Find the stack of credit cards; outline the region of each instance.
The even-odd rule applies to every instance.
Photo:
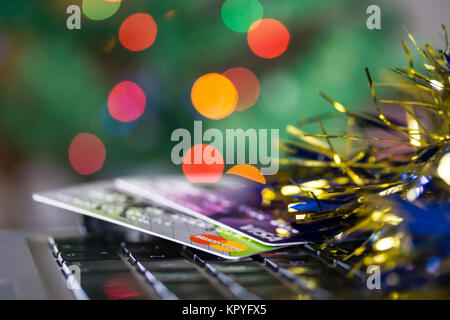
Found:
[[[272,219],[273,215],[254,204],[252,188],[242,180],[230,178],[215,184],[192,184],[181,176],[169,176],[148,178],[138,177],[117,179],[113,181],[97,182],[33,194],[33,200],[75,212],[146,233],[219,256],[226,259],[238,259],[287,246],[302,243],[299,232],[290,226],[289,222]]]

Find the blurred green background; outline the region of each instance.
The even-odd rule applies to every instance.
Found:
[[[169,137],[175,128],[192,128],[194,119],[204,120],[204,127],[229,128],[279,128],[284,138],[284,127],[304,118],[330,112],[330,107],[317,93],[321,90],[350,108],[368,109],[372,106],[363,67],[368,66],[377,80],[382,79],[382,71],[407,64],[400,41],[407,38],[400,25],[405,25],[421,43],[427,42],[436,47],[443,48],[440,25],[449,22],[450,2],[446,0],[423,1],[415,0],[380,1],[350,0],[261,0],[265,18],[274,18],[285,24],[292,36],[287,51],[278,58],[266,60],[254,55],[247,45],[245,33],[238,33],[226,28],[221,16],[222,0],[169,0],[165,1],[123,0],[118,11],[108,19],[95,22],[82,14],[80,30],[68,30],[66,26],[66,7],[72,4],[81,5],[81,0],[1,1],[0,12],[0,228],[15,228],[71,224],[76,215],[56,215],[50,208],[34,205],[31,200],[31,192],[83,181],[159,170],[181,172],[170,160],[170,151],[174,144]],[[189,102],[189,87],[195,79],[206,73],[215,72],[221,73],[232,67],[244,67],[253,71],[260,81],[261,93],[257,103],[251,108],[218,121],[207,120],[198,115]],[[147,108],[132,133],[119,137],[110,135],[103,126],[100,117],[110,91],[117,82],[131,80],[141,85],[147,96]],[[79,132],[89,132],[98,136],[106,146],[107,156],[103,169],[90,176],[81,176],[72,169],[67,154],[69,143]],[[141,52],[129,52],[117,40],[118,27],[126,17],[137,12],[146,12],[152,15],[158,26],[158,35],[153,46]],[[381,7],[381,30],[369,30],[366,26],[366,9],[372,3]],[[344,128],[340,122],[326,122],[327,132],[340,132]]]

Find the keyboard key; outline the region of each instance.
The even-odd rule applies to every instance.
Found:
[[[296,260],[309,259],[311,256],[310,252],[303,247],[305,246],[300,245],[298,246],[290,247],[264,253],[263,253],[259,255],[263,258],[282,258],[292,260]]]
[[[110,249],[109,246],[105,245],[98,244],[92,243],[91,244],[87,243],[83,243],[81,244],[58,244],[53,247],[57,249],[57,252],[80,252],[91,251],[106,250]]]
[[[165,246],[159,243],[147,243],[139,242],[135,243],[131,242],[124,242],[123,244],[122,242],[122,247],[126,248],[130,251],[136,251],[155,250],[160,250],[165,247]]]
[[[130,269],[122,260],[103,260],[101,261],[65,261],[62,265],[63,272],[67,275],[72,274],[72,269],[74,266],[79,268],[81,273],[104,272],[110,272],[125,271]]]
[[[97,300],[117,300],[140,299],[144,299],[148,298],[147,294],[138,284],[130,272],[107,272],[103,273],[81,273],[81,287],[84,292],[90,299]]]
[[[270,259],[277,259],[281,260],[283,259],[289,261],[310,261],[312,257],[308,254],[307,253],[301,254],[293,254],[289,252],[282,252],[278,254],[266,254],[260,255],[263,257],[261,258]]]
[[[251,261],[232,261],[209,263],[219,271],[227,274],[244,273],[251,273],[260,271],[264,271],[264,267],[260,264],[257,262],[253,261],[249,260]]]
[[[286,268],[302,266],[307,267],[315,267],[323,263],[319,262],[316,258],[311,256],[307,256],[300,259],[292,259],[281,257],[274,257],[266,258],[264,259],[264,263],[269,264],[274,264],[278,267],[282,267]]]
[[[250,273],[230,274],[229,276],[235,281],[245,286],[248,286],[254,284],[277,284],[282,285],[282,284],[279,279],[278,279],[267,271],[263,270],[258,272]]]
[[[194,268],[193,270],[183,270],[177,271],[179,270],[156,271],[152,271],[153,274],[157,279],[166,284],[169,282],[194,282],[202,280],[206,280],[204,275]]]
[[[194,299],[198,300],[223,299],[229,297],[223,292],[224,288],[218,288],[211,282],[205,274],[198,270],[196,266],[193,263],[186,260],[176,259],[178,260],[166,260],[142,262],[142,265],[149,269],[144,272],[149,281],[160,282],[168,291],[173,293],[177,297],[181,299]],[[162,269],[165,263],[168,263],[169,269]]]
[[[98,250],[109,249],[109,246],[102,240],[97,238],[84,236],[76,236],[78,237],[73,237],[59,238],[49,237],[49,242],[52,249],[53,254],[57,259],[60,252],[79,252],[93,250]],[[57,262],[60,264],[60,261]]]
[[[139,261],[141,262],[162,259],[166,259],[181,258],[180,251],[181,247],[177,245],[174,245],[168,242],[160,242],[144,243],[122,243],[122,249],[125,254],[129,257],[131,263],[135,264]]]
[[[134,252],[149,250],[154,250],[159,251],[163,250],[179,251],[181,248],[181,246],[172,242],[161,239],[159,240],[161,241],[143,242],[125,242],[121,245],[126,248],[130,251],[136,251]]]
[[[97,237],[89,236],[85,236],[79,235],[81,236],[67,237],[49,237],[49,241],[50,245],[83,245],[94,244],[98,245],[102,244],[106,244],[105,240]]]
[[[129,257],[132,263],[136,263],[137,261],[144,262],[142,261],[147,261],[159,259],[168,259],[181,258],[181,257],[180,253],[170,249],[166,250],[160,249],[147,249],[143,250],[137,251],[130,250]]]
[[[141,263],[145,269],[152,271],[150,272],[161,270],[191,270],[196,268],[194,264],[186,260],[182,259],[172,259],[170,260],[145,261],[141,262]]]
[[[61,264],[65,261],[76,261],[99,260],[111,260],[120,259],[118,255],[114,252],[110,250],[91,250],[93,251],[75,252],[60,252],[58,255],[58,260]]]
[[[288,271],[296,275],[301,276],[319,276],[323,274],[323,271],[319,269],[311,267],[305,266],[294,266],[286,268]]]
[[[279,279],[256,262],[253,264],[248,263],[245,267],[255,268],[254,272],[237,272],[223,273],[234,282],[242,286],[248,293],[242,293],[248,296],[253,295],[262,299],[292,299],[296,296],[295,292],[291,289]],[[233,271],[237,271],[232,269],[231,269]]]
[[[273,258],[265,259],[266,264],[270,263],[276,266],[277,273],[298,289],[296,289],[302,298],[307,297],[317,299],[333,299],[334,295],[322,286],[317,280],[323,278],[328,283],[336,281],[336,275],[329,277],[324,276],[331,269],[325,265],[313,256],[309,256],[298,260],[291,260],[284,258]],[[343,277],[338,275],[337,278],[341,278]]]
[[[177,297],[181,299],[204,300],[208,300],[227,299],[226,295],[210,283],[206,279],[195,282],[173,282],[165,284],[170,291],[174,293]]]
[[[221,284],[225,286],[228,291],[235,297],[239,299],[250,300],[259,300],[260,298],[249,291],[240,284],[233,280],[230,276],[226,275],[223,271],[220,271],[215,267],[213,263],[205,263],[204,266],[208,272],[216,278]],[[226,264],[230,265],[239,264],[239,262],[230,261],[229,263],[224,262],[219,264],[221,265]],[[248,261],[243,261],[244,264]],[[245,274],[244,272],[240,274]]]
[[[283,285],[277,284],[271,284],[267,285],[261,284],[254,284],[246,287],[249,291],[262,298],[268,300],[286,300],[297,299],[298,295],[294,291]]]

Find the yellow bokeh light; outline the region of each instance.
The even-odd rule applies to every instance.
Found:
[[[375,221],[380,221],[383,215],[383,212],[378,211],[374,211],[371,216],[372,220]]]
[[[399,239],[394,237],[387,237],[377,241],[374,246],[375,249],[379,251],[383,251],[388,250],[397,245],[398,245],[399,241]]]
[[[340,103],[338,102],[334,102],[334,104],[333,104],[337,111],[342,112],[340,113],[345,113],[346,111],[345,107]]]
[[[439,91],[441,91],[443,88],[444,87],[442,83],[436,80],[430,80],[430,82],[431,86],[438,90]]]
[[[450,185],[450,153],[446,153],[441,159],[438,166],[437,171],[438,175],[449,185]]]
[[[296,185],[286,185],[281,188],[281,194],[285,196],[287,196],[299,193],[302,190]]]
[[[328,185],[328,181],[324,179],[320,179],[318,180],[313,180],[305,182],[301,184],[302,187],[313,188],[320,188],[324,187]]]
[[[306,214],[297,214],[296,216],[296,220],[304,220],[306,216]]]
[[[279,227],[277,229],[276,227],[276,232],[278,236],[284,238],[284,237],[288,237],[290,236],[290,232],[287,229]]]
[[[208,118],[216,120],[221,119],[231,114],[235,110],[238,98],[238,93],[236,88],[232,82],[226,77],[217,73],[210,73],[203,76],[196,80],[191,91],[191,99],[194,106],[200,114]]]
[[[339,165],[341,163],[341,159],[339,155],[335,153],[333,156],[333,160],[334,158],[335,163]]]
[[[274,200],[276,197],[276,195],[274,191],[267,188],[266,188],[261,191],[261,193],[262,197],[266,200]]]

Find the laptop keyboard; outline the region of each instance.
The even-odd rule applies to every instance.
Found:
[[[161,240],[143,243],[123,242],[118,244],[87,236],[79,236],[68,238],[49,237],[49,241],[52,252],[65,277],[69,280],[75,299],[106,299],[110,300],[129,299],[196,299],[200,300],[221,299],[324,299],[351,298],[360,287],[364,277],[357,273],[350,277],[346,276],[351,267],[342,261],[330,260],[321,252],[307,245],[299,245],[239,260],[225,260],[203,252]],[[139,273],[144,281],[138,281]]]

